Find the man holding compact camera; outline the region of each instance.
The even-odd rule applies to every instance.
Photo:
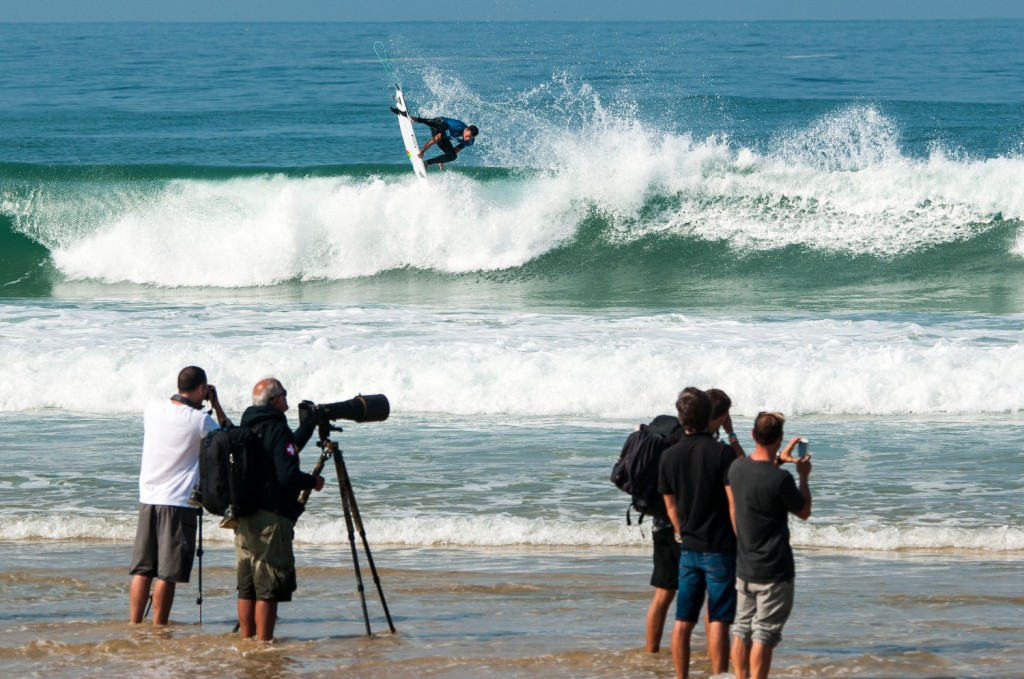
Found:
[[[298,499],[301,492],[307,490],[321,491],[325,478],[302,472],[299,467],[299,452],[311,437],[316,424],[312,417],[294,432],[289,427],[284,413],[289,409],[286,390],[278,379],[268,378],[256,383],[252,395],[253,404],[243,413],[241,425],[259,429],[264,454],[261,467],[264,486],[257,512],[239,518],[235,531],[239,627],[242,637],[269,641],[273,639],[278,603],[290,601],[296,588],[295,560],[292,546],[295,524],[305,507]]]
[[[198,479],[198,462],[201,440],[211,431],[230,424],[220,405],[215,387],[208,384],[205,371],[195,365],[181,369],[177,379],[177,393],[166,399],[155,401],[148,406],[144,415],[144,440],[139,484],[140,496],[139,519],[130,569],[130,622],[141,623],[152,586],[153,620],[155,625],[167,625],[177,583],[188,583],[194,559],[199,511],[187,502]],[[208,401],[217,415],[217,423],[202,409],[202,401]]]
[[[790,542],[788,516],[792,513],[805,521],[811,514],[811,496],[808,481],[812,466],[806,450],[806,441],[798,437],[791,440],[781,452],[784,418],[780,413],[761,413],[757,415],[752,433],[756,448],[749,458],[739,460],[729,468],[727,492],[733,526],[737,537],[737,566],[736,571],[737,611],[733,629],[732,659],[737,679],[768,677],[774,649],[781,640],[783,628],[791,612],[794,599],[795,564]],[[799,489],[790,474],[777,465],[794,461],[799,479]],[[799,445],[799,457],[792,456]]]

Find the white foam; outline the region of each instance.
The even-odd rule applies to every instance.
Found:
[[[649,530],[626,526],[621,518],[580,521],[481,514],[475,515],[387,518],[383,519],[363,515],[364,527],[371,545],[481,547],[528,546],[569,547],[646,547],[650,540]],[[796,547],[808,547],[848,551],[903,551],[960,550],[1011,553],[1024,551],[1024,530],[1010,526],[967,528],[936,526],[879,526],[867,527],[820,525],[813,520],[806,523],[791,522],[792,544]],[[37,513],[0,518],[0,540],[99,540],[129,543],[134,539],[136,517],[130,514]],[[342,518],[329,519],[306,514],[296,526],[296,544],[339,547],[348,543],[347,529]],[[234,534],[217,526],[217,517],[205,518],[203,540],[212,543],[232,543]]]
[[[190,307],[119,303],[0,308],[0,361],[5,367],[5,380],[0,385],[0,411],[30,411],[51,408],[86,413],[140,413],[151,398],[163,397],[181,365],[204,365],[228,409],[236,413],[247,405],[250,386],[266,375],[275,374],[299,397],[328,402],[362,393],[388,393],[395,413],[545,417],[625,418],[664,411],[684,385],[718,386],[730,393],[739,415],[751,415],[766,407],[793,413],[876,414],[983,413],[1024,411],[1021,318],[976,316],[966,321],[931,319],[931,323],[892,320],[701,318],[676,314],[595,316],[487,311],[445,312],[395,307],[340,308],[227,305]]]
[[[862,551],[882,551],[886,552],[924,550],[962,550],[996,552],[1024,552],[1024,529],[1008,526],[977,528],[961,528],[938,525],[928,526],[877,526],[868,528],[847,526],[819,526],[812,523],[791,522],[790,526],[793,546],[799,546]]]

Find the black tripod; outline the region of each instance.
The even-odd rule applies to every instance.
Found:
[[[389,628],[392,633],[396,632],[383,592],[380,579],[374,563],[343,456],[337,444],[329,438],[331,431],[341,432],[343,428],[324,423],[318,425],[319,440],[317,445],[322,451],[320,457],[312,471],[313,476],[320,475],[328,459],[333,457],[336,470],[344,515],[364,618],[367,636],[372,635],[357,547],[355,541],[355,530],[358,530],[373,578]],[[311,491],[303,491],[299,500],[305,505]]]

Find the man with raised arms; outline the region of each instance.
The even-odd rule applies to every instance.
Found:
[[[711,418],[709,424],[709,430],[715,438],[719,438],[719,431],[725,436],[724,442],[730,446],[738,458],[744,457],[745,453],[734,430],[730,412],[732,403],[730,398],[722,389],[712,388],[705,391],[711,404]]]
[[[230,424],[220,405],[215,387],[208,384],[205,371],[196,365],[181,369],[177,379],[177,393],[169,398],[151,402],[144,413],[144,435],[141,470],[139,480],[139,517],[130,570],[130,620],[134,625],[142,621],[152,585],[153,621],[155,625],[167,625],[177,583],[188,583],[194,560],[199,511],[188,503],[191,492],[198,480],[198,462],[201,440],[211,431]],[[209,401],[217,416],[217,422],[201,410],[203,400]]]
[[[789,513],[805,520],[811,515],[811,496],[808,481],[812,466],[809,455],[794,460],[791,453],[801,438],[793,438],[781,453],[777,455],[782,443],[784,418],[781,414],[761,412],[757,415],[752,433],[756,447],[750,457],[730,466],[727,492],[738,545],[736,586],[738,595],[737,614],[733,630],[732,659],[737,679],[764,679],[768,676],[774,649],[781,640],[783,628],[791,612],[794,599],[795,568],[788,526]],[[777,462],[795,461],[800,482],[798,489],[792,475],[778,467]]]
[[[676,614],[672,639],[672,654],[677,677],[683,679],[689,676],[690,642],[693,630],[699,621],[706,596],[708,604],[706,629],[708,650],[714,675],[723,673],[728,669],[729,649],[729,629],[736,611],[735,560],[736,546],[725,489],[729,467],[738,457],[733,449],[712,437],[709,431],[711,404],[705,392],[689,386],[681,392],[676,404],[684,434],[680,442],[664,451],[659,468],[659,487],[681,548]]]

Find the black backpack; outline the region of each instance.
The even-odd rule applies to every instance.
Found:
[[[632,496],[631,508],[641,513],[640,523],[645,515],[668,520],[663,497],[658,491],[658,470],[662,452],[680,439],[683,429],[677,418],[669,415],[661,415],[628,436],[611,474],[612,484]],[[630,510],[627,508],[627,525],[631,525]]]
[[[199,458],[199,482],[192,499],[209,512],[225,518],[221,525],[225,527],[232,527],[237,518],[251,514],[257,510],[264,484],[262,459],[263,453],[262,426],[254,427],[236,427],[214,430],[202,441]]]

